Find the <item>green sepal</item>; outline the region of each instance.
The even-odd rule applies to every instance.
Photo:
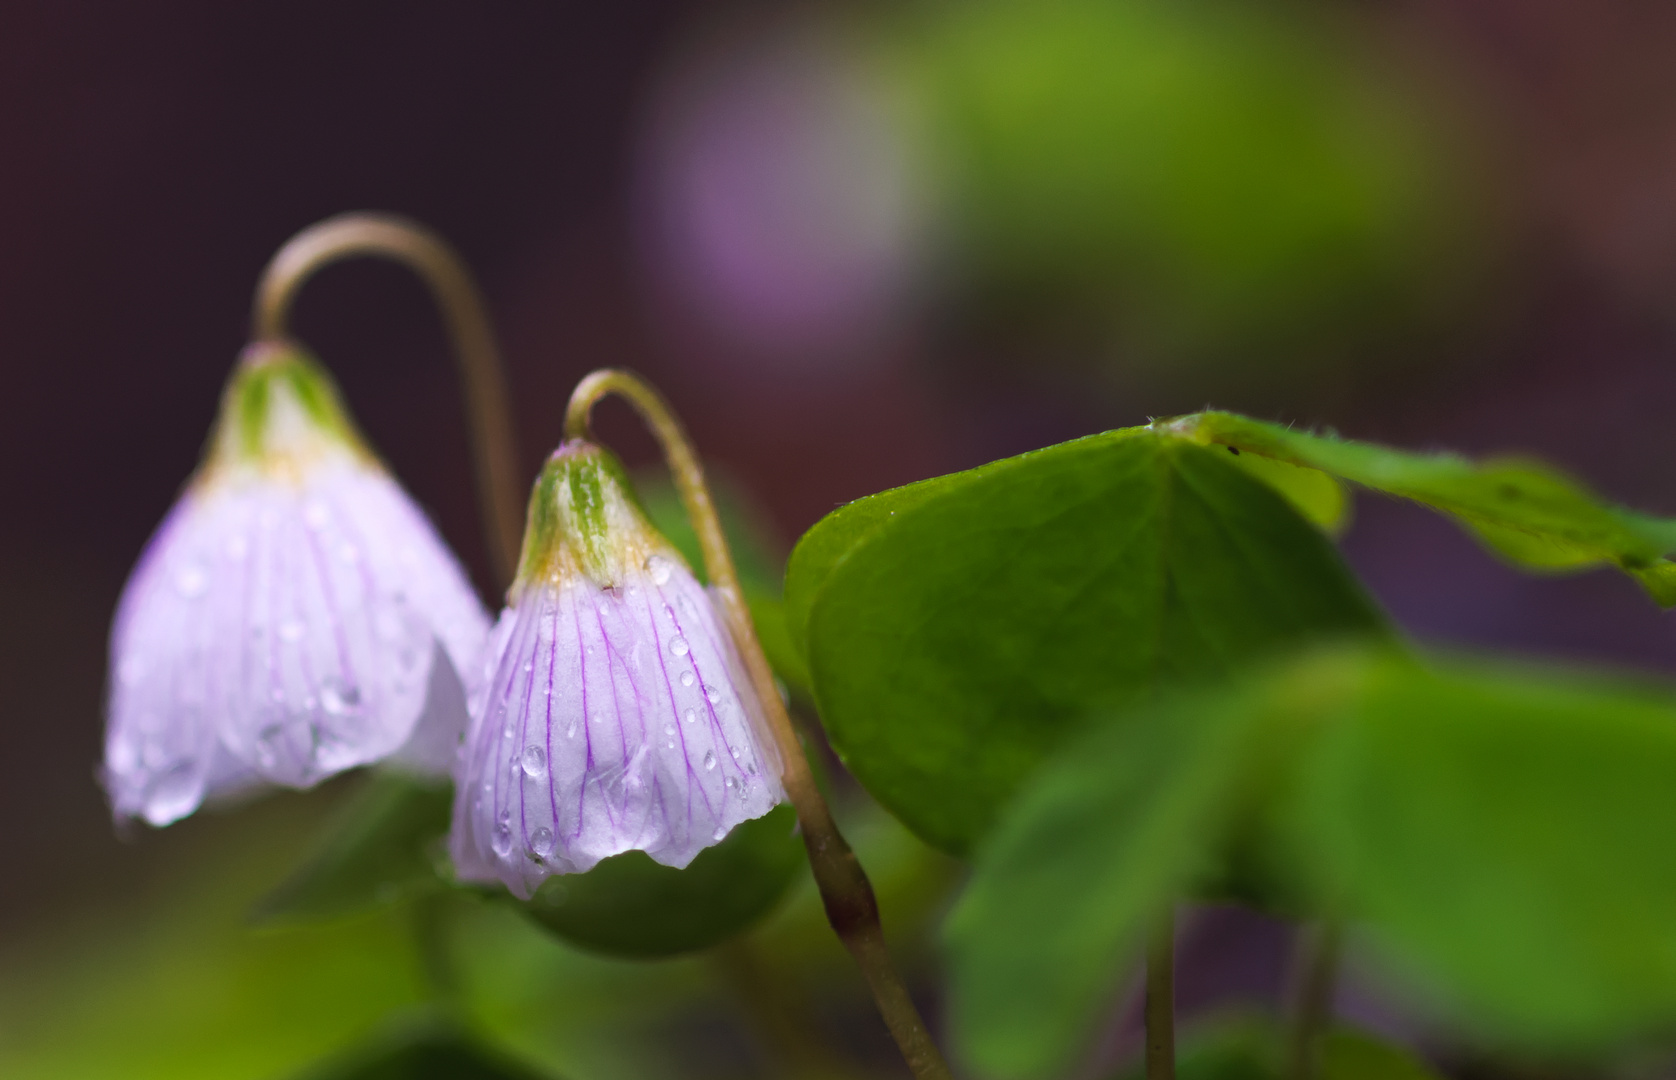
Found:
[[[776,905],[806,863],[801,840],[795,835],[795,814],[789,805],[781,805],[762,817],[738,824],[721,842],[700,852],[686,868],[678,869],[656,863],[642,851],[630,851],[604,860],[586,873],[549,877],[527,903],[513,900],[540,925],[569,942],[592,951],[624,957],[652,959],[692,952],[720,943],[752,925]]]
[[[372,457],[342,402],[341,395],[329,372],[307,351],[294,343],[258,343],[246,349],[223,391],[220,411],[205,458],[209,468],[254,464],[259,466],[287,456],[311,454],[317,443],[335,444],[358,456]]]
[[[647,557],[657,555],[679,560],[680,555],[650,523],[624,467],[614,454],[600,446],[580,439],[568,441],[550,456],[534,484],[528,505],[527,521],[515,588],[521,583],[580,571],[601,587],[619,587],[630,574],[643,570]]]

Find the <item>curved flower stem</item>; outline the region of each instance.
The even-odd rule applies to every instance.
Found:
[[[1146,1080],[1175,1080],[1174,1009],[1174,913],[1166,913],[1155,928],[1147,950],[1145,970],[1144,1034],[1144,1069]]]
[[[253,330],[256,340],[288,341],[288,315],[299,289],[316,271],[332,263],[357,256],[378,256],[403,264],[424,280],[441,310],[462,370],[478,487],[496,593],[505,590],[515,571],[523,521],[509,404],[502,362],[482,299],[460,255],[438,235],[418,223],[394,215],[358,212],[335,216],[304,229],[285,243],[268,263],[258,286],[253,307]]]
[[[951,1074],[886,951],[875,896],[867,876],[842,836],[816,784],[751,621],[729,549],[698,460],[685,433],[670,407],[648,383],[628,371],[606,369],[594,372],[580,382],[570,400],[565,423],[566,439],[587,437],[592,406],[613,393],[625,399],[648,425],[659,443],[703,552],[706,573],[721,599],[730,628],[763,707],[782,763],[782,785],[796,812],[813,872],[830,924],[857,961],[884,1020],[917,1080],[948,1080]]]

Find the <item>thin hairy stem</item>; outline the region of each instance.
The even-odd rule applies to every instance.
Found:
[[[842,836],[815,781],[751,621],[735,567],[698,460],[679,421],[660,395],[640,377],[622,370],[600,370],[584,378],[572,395],[565,422],[566,438],[587,438],[592,407],[610,394],[622,397],[638,412],[659,443],[701,547],[707,576],[721,599],[728,623],[764,710],[782,765],[782,785],[796,812],[815,878],[830,924],[856,960],[885,1021],[914,1075],[921,1080],[949,1080],[950,1072],[886,951],[875,895],[865,872]]]
[[[441,237],[422,225],[394,215],[349,212],[317,223],[296,234],[273,256],[263,274],[254,301],[253,330],[256,340],[281,341],[289,340],[288,316],[299,289],[316,271],[332,263],[358,256],[378,256],[407,266],[427,284],[442,313],[461,368],[482,513],[497,595],[509,585],[516,566],[523,521],[510,409],[502,362],[482,299],[461,257]]]
[[[1332,1020],[1332,1002],[1336,983],[1340,949],[1340,933],[1336,924],[1325,923],[1300,929],[1296,953],[1293,994],[1293,1014],[1288,1050],[1288,1076],[1295,1080],[1314,1080],[1319,1073],[1319,1039]]]
[[[1146,955],[1144,1019],[1144,1052],[1146,1080],[1175,1080],[1174,997],[1174,913],[1167,912],[1154,929]]]

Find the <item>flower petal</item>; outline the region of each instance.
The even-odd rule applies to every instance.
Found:
[[[220,785],[245,786],[253,773],[269,782],[306,787],[335,772],[387,756],[406,743],[425,703],[434,639],[462,670],[475,670],[473,654],[486,633],[486,619],[456,563],[416,507],[378,466],[341,456],[320,462],[298,478],[251,477],[194,485],[159,528],[124,592],[114,627],[105,778],[117,813],[164,824],[190,812]],[[245,768],[215,764],[224,755]]]
[[[682,867],[740,822],[763,815],[781,800],[777,761],[766,748],[761,708],[707,593],[676,560],[655,555],[620,588],[600,588],[582,575],[528,584],[497,627],[495,672],[477,701],[456,800],[454,850],[457,871],[468,880],[500,880],[525,898],[550,874],[586,871],[603,858],[638,848],[665,865]]]

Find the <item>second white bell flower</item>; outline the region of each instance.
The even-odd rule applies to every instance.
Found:
[[[459,688],[444,685],[453,672],[474,673],[488,629],[486,615],[456,561],[428,521],[356,435],[327,376],[298,349],[260,344],[247,351],[228,385],[204,464],[153,536],[124,589],[112,631],[104,780],[118,817],[137,816],[161,826],[192,812],[203,800],[260,783],[305,788],[341,770],[399,755],[425,718],[427,752],[410,765],[445,772],[466,722]]]
[[[550,875],[587,871],[601,859],[639,849],[660,863],[681,868],[743,821],[762,816],[783,798],[762,709],[715,603],[675,550],[645,519],[616,460],[598,446],[579,441],[562,446],[547,463],[532,495],[519,575],[491,641],[457,781],[452,850],[457,872],[464,880],[500,881],[525,899]]]

